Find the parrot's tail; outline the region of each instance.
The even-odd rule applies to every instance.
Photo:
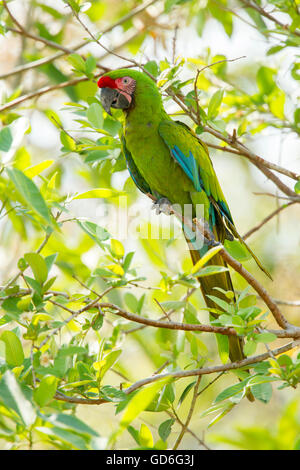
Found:
[[[231,291],[234,293],[231,277],[228,271],[224,271],[213,275],[199,278],[200,286],[207,307],[220,310],[220,306],[207,296],[212,295],[228,302],[228,298],[223,295],[221,291],[215,288],[220,288],[225,291]],[[243,341],[241,337],[229,335],[229,357],[232,362],[240,361],[245,358],[243,351]],[[192,261],[194,265],[198,262],[201,257],[202,250],[194,250],[192,243],[186,236],[186,240],[188,244]],[[207,265],[214,265],[227,267],[226,263],[218,252],[207,262]],[[255,401],[251,391],[247,391],[247,398],[251,401]],[[217,318],[217,314],[213,312],[210,312],[213,317]]]

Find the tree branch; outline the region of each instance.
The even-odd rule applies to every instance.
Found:
[[[220,365],[189,370],[171,372],[153,375],[136,382],[122,391],[127,395],[135,391],[144,386],[162,379],[171,378],[177,379],[189,377],[206,375],[244,368],[266,360],[273,356],[277,356],[300,346],[300,340],[296,340],[285,345],[256,356],[249,357],[237,362],[228,363]],[[94,405],[98,405],[103,403],[107,403],[107,401],[102,399],[94,399],[71,397],[65,395],[60,392],[57,392],[55,398],[61,400],[76,403]]]
[[[175,330],[192,331],[200,331],[205,332],[218,333],[224,335],[235,336],[237,335],[236,331],[232,328],[224,327],[218,327],[210,325],[194,324],[190,324],[170,321],[166,322],[158,320],[154,320],[143,317],[126,311],[122,309],[116,305],[109,303],[101,303],[100,306],[102,309],[106,309],[115,310],[115,314],[133,322],[139,323],[143,325],[150,326],[158,328],[162,328]]]
[[[193,395],[190,407],[186,421],[183,424],[181,431],[173,447],[173,450],[177,450],[188,427],[194,412],[195,407],[198,395],[198,392],[202,376],[198,376],[197,381],[194,387],[193,391]]]
[[[244,152],[240,150],[226,146],[221,146],[206,142],[204,143],[209,147],[219,150],[248,158],[252,163],[256,162],[263,165],[267,168],[275,171],[291,178],[297,181],[300,179],[300,174],[294,172],[274,163],[270,162],[259,156],[255,154],[249,154],[248,152]]]
[[[262,227],[269,221],[283,210],[292,205],[295,204],[296,201],[292,201],[279,207],[266,217],[262,220],[262,222],[251,229],[245,234],[244,234],[243,238],[244,240],[248,238]]]
[[[292,30],[288,24],[285,24],[280,21],[275,17],[263,9],[261,6],[254,2],[246,0],[240,0],[242,4],[243,4],[248,8],[255,10],[261,15],[267,18],[285,30],[291,34],[293,34],[300,37],[300,32],[296,30]]]
[[[31,35],[31,39],[44,43],[50,47],[61,50],[61,51],[51,56],[40,59],[17,67],[13,70],[4,74],[0,75],[0,80],[4,79],[16,74],[28,71],[29,70],[46,64],[54,61],[68,54],[73,53],[87,45],[87,41],[85,40],[73,46],[63,47],[54,42],[50,42],[39,36]],[[152,5],[158,2],[158,0],[151,0],[140,5],[133,9],[127,14],[114,23],[108,26],[102,30],[102,36],[113,30],[116,27],[138,15]],[[24,28],[18,23],[16,23],[16,19],[14,18],[15,24],[18,24],[19,30],[12,28],[7,28],[11,31],[17,34],[24,34]],[[140,33],[136,33],[125,41],[123,41],[122,47],[123,46],[134,38]],[[103,55],[105,56],[99,58],[101,61],[107,54]],[[113,49],[115,50],[122,46],[118,47]]]
[[[128,394],[150,383],[170,377],[176,379],[187,377],[195,376],[199,376],[239,369],[243,367],[250,366],[259,362],[261,362],[267,359],[273,355],[276,356],[284,353],[290,350],[300,346],[300,340],[296,340],[278,348],[272,350],[256,356],[252,356],[237,362],[229,363],[215,366],[196,369],[190,370],[172,372],[160,374],[143,379],[135,383],[124,391]]]
[[[33,99],[41,96],[47,93],[61,89],[69,86],[73,86],[77,84],[85,81],[90,80],[89,78],[84,76],[85,77],[80,77],[69,80],[55,85],[47,86],[41,88],[34,92],[23,95],[5,104],[0,108],[0,112],[2,112],[12,108],[30,99]],[[97,77],[102,74],[98,74],[94,76]]]

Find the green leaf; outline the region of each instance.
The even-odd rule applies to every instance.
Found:
[[[298,181],[297,182],[294,187],[294,191],[298,194],[300,194],[300,180]]]
[[[130,292],[126,292],[124,296],[124,300],[126,304],[126,305],[132,312],[136,312],[138,307],[138,300],[135,296],[135,295]]]
[[[228,362],[229,358],[229,341],[227,336],[226,335],[222,335],[218,333],[215,335],[217,340],[218,350],[219,356],[222,363],[225,364]]]
[[[127,271],[130,267],[132,259],[135,253],[136,252],[129,252],[125,257],[123,264],[123,268],[126,273]]]
[[[260,67],[257,73],[257,77],[256,78],[258,87],[260,92],[263,94],[269,95],[273,91],[276,86],[274,79],[275,70],[265,66],[261,66],[263,67]]]
[[[261,14],[253,8],[245,8],[245,10],[250,17],[253,21],[257,27],[259,31],[263,33],[266,32],[267,28],[266,24],[265,23]]]
[[[184,301],[164,301],[166,302],[161,302],[161,306],[166,310],[178,310],[186,306],[186,302]]]
[[[274,116],[278,118],[283,120],[284,118],[284,111],[285,97],[285,93],[281,90],[279,88],[275,88],[275,89],[271,94],[269,98],[269,106],[270,110]]]
[[[77,195],[72,198],[74,200],[81,199],[108,198],[112,197],[116,197],[124,193],[111,188],[99,188],[97,189],[93,189]]]
[[[24,256],[25,261],[28,263],[32,270],[36,281],[42,284],[47,280],[48,275],[48,271],[46,263],[44,259],[40,254],[36,253],[26,253]]]
[[[122,352],[122,350],[114,350],[104,357],[103,361],[105,362],[100,371],[100,377],[103,378],[105,374],[114,364],[118,359]]]
[[[144,65],[144,67],[150,74],[156,78],[159,75],[160,71],[159,67],[156,61],[154,60],[152,60],[148,62]]]
[[[199,36],[201,37],[203,33],[204,28],[206,23],[206,18],[205,9],[200,9],[196,16],[196,30]]]
[[[20,170],[15,168],[11,169],[6,168],[9,177],[19,192],[31,208],[43,218],[48,224],[52,225],[51,217],[50,212],[39,190],[33,181],[29,178]]]
[[[233,24],[232,13],[226,9],[227,5],[227,1],[225,0],[221,0],[217,3],[213,2],[208,2],[208,6],[211,13],[213,17],[217,19],[222,25],[226,33],[229,37],[232,35],[233,29]]]
[[[104,228],[92,222],[86,221],[85,222],[77,221],[77,223],[81,228],[83,230],[97,243],[101,246],[103,241],[104,241],[110,238],[110,235],[108,231]]]
[[[54,162],[54,160],[44,160],[44,161],[25,170],[24,173],[27,176],[31,179],[43,172],[43,171],[51,166]]]
[[[258,342],[263,343],[267,343],[275,341],[277,338],[277,336],[275,334],[266,332],[267,333],[260,333],[255,335],[255,341]]]
[[[71,64],[74,68],[76,70],[82,72],[84,72],[86,69],[85,61],[83,59],[79,54],[75,53],[74,54],[70,54],[67,59]]]
[[[248,377],[248,383],[247,385],[252,387],[253,386],[259,384],[265,383],[278,381],[278,377],[277,379],[276,377],[267,375],[268,376],[260,375],[255,375],[257,376]]]
[[[217,246],[212,248],[211,248],[192,268],[190,272],[190,273],[194,275],[216,254],[222,249],[222,246]]]
[[[107,151],[103,150],[94,150],[90,152],[89,152],[86,158],[85,159],[85,163],[92,163],[97,162],[102,160],[103,161],[109,158],[109,155]]]
[[[216,397],[215,402],[215,403],[219,403],[220,402],[236,395],[242,391],[246,385],[248,381],[248,379],[245,380],[240,382],[234,385],[229,387],[224,390]]]
[[[28,427],[32,425],[35,421],[36,415],[35,411],[30,402],[24,395],[12,372],[8,370],[3,375],[0,381],[0,397],[3,401],[5,405],[15,411],[22,421],[24,425]]]
[[[126,399],[126,395],[122,390],[118,389],[115,388],[110,385],[105,385],[105,386],[101,388],[100,393],[104,398],[110,401],[117,402],[124,401],[122,400]]]
[[[219,108],[222,102],[224,91],[225,90],[217,90],[213,95],[210,100],[208,107],[207,115],[208,119],[213,119],[217,117]]]
[[[34,429],[38,432],[43,434],[47,437],[50,436],[61,441],[71,445],[73,448],[81,450],[89,450],[84,439],[72,431],[65,430],[56,426],[50,427],[42,426],[38,426]]]
[[[111,239],[110,241],[111,247],[111,251],[114,257],[118,259],[122,259],[125,253],[125,250],[123,245],[119,240],[115,239]]]
[[[240,296],[238,299],[239,310],[241,309],[245,309],[256,305],[257,301],[256,295],[252,294],[253,295]]]
[[[97,64],[96,58],[92,56],[88,56],[85,63],[85,68],[86,72],[88,75],[92,73],[95,68]]]
[[[267,52],[267,56],[274,54],[284,49],[285,46],[275,45],[277,46],[272,46]]]
[[[295,63],[292,68],[291,70],[291,74],[294,79],[296,80],[300,80],[300,63]]]
[[[194,386],[196,383],[196,381],[194,381],[192,382],[186,386],[180,397],[178,401],[178,407],[182,404],[184,400],[187,396],[189,392]]]
[[[12,331],[4,331],[0,336],[0,340],[5,343],[5,359],[8,365],[13,366],[22,366],[24,359],[24,354],[21,342],[17,335]]]
[[[94,127],[98,129],[102,127],[104,119],[103,120],[103,115],[101,106],[97,103],[92,103],[94,104],[91,104],[86,112],[86,115],[88,120]]]
[[[126,407],[120,423],[121,429],[125,429],[139,414],[147,408],[154,399],[156,395],[161,389],[165,385],[166,385],[169,379],[163,379],[165,380],[160,380],[138,391],[129,402]]]
[[[37,389],[35,389],[34,394],[34,399],[37,404],[41,407],[42,407],[48,404],[53,398],[56,392],[56,391],[58,380],[55,376],[51,375],[45,375],[41,380],[39,385]]]
[[[272,396],[272,387],[270,383],[264,383],[262,384],[258,384],[254,385],[251,387],[251,391],[255,398],[263,402],[264,403],[268,403],[270,400]]]
[[[200,414],[200,418],[202,418],[207,416],[213,413],[221,411],[225,409],[230,405],[232,405],[228,402],[223,402],[225,403],[220,403],[216,405],[214,405],[208,408],[203,412]]]
[[[162,440],[166,442],[171,432],[173,424],[174,424],[175,420],[176,419],[169,419],[160,424],[158,431],[159,435]]]
[[[127,430],[134,439],[138,445],[140,445],[139,438],[139,433],[133,426],[129,425],[127,428]]]
[[[235,405],[235,403],[233,403],[227,402],[225,408],[211,420],[208,426],[208,428],[212,427],[215,424],[220,421],[223,417],[227,415]]]
[[[74,139],[68,134],[64,131],[62,130],[60,134],[60,140],[65,150],[70,151],[72,151],[71,152],[76,150],[76,143]]]
[[[224,272],[228,271],[228,268],[224,266],[220,266],[210,265],[212,266],[207,266],[203,268],[195,274],[195,276],[200,277],[204,277],[213,275]]]
[[[254,341],[249,341],[244,345],[243,349],[244,353],[247,357],[253,355],[255,352],[257,347],[257,343]]]
[[[58,254],[59,253],[54,253],[54,254],[46,256],[44,259],[48,272],[49,273],[51,269],[57,258]]]
[[[12,134],[10,128],[7,126],[0,130],[0,151],[7,152],[10,150],[13,140]]]
[[[229,314],[234,314],[234,309],[233,305],[232,305],[227,302],[223,300],[218,297],[212,295],[208,295],[206,296],[210,299],[220,307],[226,312],[231,313]]]
[[[143,447],[152,448],[154,443],[153,440],[152,434],[149,428],[143,423],[142,422],[140,429],[138,437],[140,445]]]
[[[25,279],[27,284],[29,284],[29,285],[35,292],[36,293],[41,297],[42,296],[42,292],[40,283],[38,282],[34,279],[28,276],[24,276],[24,280]]]
[[[225,239],[224,246],[226,249],[231,255],[233,257],[237,260],[242,262],[251,259],[251,255],[244,245],[243,245],[237,240],[230,241]]]
[[[6,299],[2,304],[2,309],[9,313],[10,314],[14,317],[16,317],[22,313],[22,312],[18,306],[19,299],[17,298],[8,298],[10,299]]]

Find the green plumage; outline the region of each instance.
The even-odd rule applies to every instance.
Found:
[[[184,204],[189,204],[195,208],[197,204],[202,204],[204,208],[204,216],[216,239],[223,243],[226,238],[233,240],[232,232],[236,237],[234,225],[230,212],[214,170],[206,147],[188,126],[172,120],[166,113],[163,107],[161,95],[154,81],[143,73],[127,69],[122,69],[105,74],[113,79],[121,77],[132,77],[136,82],[133,105],[125,112],[122,141],[123,150],[131,176],[140,190],[146,193],[150,193],[157,198],[166,198],[173,204],[179,204],[184,210]],[[208,307],[219,308],[207,295],[214,295],[224,299],[222,293],[214,288],[219,287],[225,290],[233,290],[232,284],[229,272],[224,272],[199,279],[203,296]],[[229,340],[229,354],[232,361],[240,360],[244,357],[240,338],[231,336]],[[207,250],[207,245],[197,250],[188,240],[192,261],[195,264]],[[213,265],[225,265],[221,256],[217,254],[209,261]]]

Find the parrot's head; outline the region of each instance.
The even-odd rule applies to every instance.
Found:
[[[160,95],[154,81],[144,73],[135,70],[125,69],[119,69],[107,73],[98,80],[98,86],[101,90],[101,94],[100,96],[101,102],[106,112],[111,115],[111,108],[121,109],[127,112],[134,108],[139,97],[145,96],[149,91],[153,97],[158,95],[160,100]]]

